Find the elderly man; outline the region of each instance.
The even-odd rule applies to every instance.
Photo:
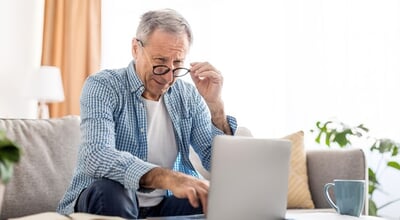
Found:
[[[116,216],[132,219],[160,216],[183,215],[205,213],[207,208],[208,182],[199,178],[197,173],[189,160],[189,151],[190,145],[197,152],[205,168],[210,169],[211,143],[214,136],[223,134],[231,135],[237,127],[235,118],[226,115],[221,97],[223,78],[220,72],[208,62],[193,62],[188,69],[184,65],[186,56],[192,43],[192,32],[187,21],[174,10],[166,9],[146,12],[142,17],[135,37],[132,41],[132,49],[133,61],[125,68],[114,70],[104,70],[91,76],[86,80],[81,97],[81,127],[82,137],[77,166],[71,183],[59,205],[58,212],[65,214],[80,212]],[[178,78],[188,74],[192,77],[193,85]]]

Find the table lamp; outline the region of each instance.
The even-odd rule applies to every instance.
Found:
[[[49,111],[47,103],[60,102],[64,100],[64,94],[62,82],[61,77],[61,73],[59,68],[54,66],[41,66],[33,78],[31,96],[39,102],[38,107],[38,118],[42,119],[45,118],[49,118]]]

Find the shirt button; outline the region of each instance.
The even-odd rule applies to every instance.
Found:
[[[143,108],[144,104],[143,106],[143,103],[140,103],[140,107]]]
[[[142,132],[144,132],[144,128],[140,128],[140,132],[144,133]]]

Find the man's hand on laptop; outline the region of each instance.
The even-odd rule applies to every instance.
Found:
[[[140,183],[141,187],[145,188],[162,189],[166,189],[171,190],[175,197],[180,198],[187,198],[193,207],[199,207],[199,202],[201,203],[203,211],[206,215],[207,211],[207,203],[208,197],[209,181],[201,179],[196,178],[192,176],[177,172],[167,169],[156,167],[149,171],[149,172],[142,176]]]
[[[202,204],[203,211],[206,215],[207,211],[207,206],[208,196],[209,182],[206,180],[201,180],[192,176],[187,175],[182,173],[175,172],[170,181],[170,187],[169,189],[173,192],[176,197],[181,198],[188,198],[189,202],[193,207],[197,207],[200,205],[199,202]]]

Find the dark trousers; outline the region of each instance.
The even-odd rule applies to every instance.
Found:
[[[182,215],[199,214],[203,213],[201,207],[196,208],[192,207],[187,199],[180,199],[173,196],[166,196],[157,206],[151,207],[140,207],[139,209],[136,193],[123,187],[123,185],[115,181],[108,179],[102,179],[94,182],[87,188],[81,192],[75,206],[75,212],[81,212],[101,215],[116,216],[122,217],[128,219],[134,219],[150,217]]]

